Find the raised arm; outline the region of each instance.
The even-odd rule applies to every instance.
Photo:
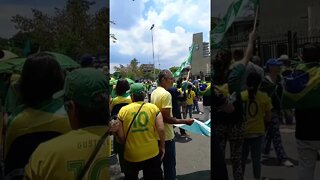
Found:
[[[254,47],[254,43],[256,39],[257,33],[256,35],[256,31],[254,28],[253,30],[249,35],[248,47],[247,48],[244,56],[242,60],[239,61],[239,63],[241,63],[245,65],[246,66],[251,58],[252,58],[253,54]]]

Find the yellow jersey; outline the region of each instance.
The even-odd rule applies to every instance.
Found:
[[[101,137],[106,131],[106,126],[93,126],[75,130],[73,130],[68,133],[40,144],[33,153],[25,169],[25,176],[33,180],[51,180],[72,179],[76,179],[78,171],[83,168]],[[109,179],[109,164],[108,159],[111,154],[110,145],[111,141],[109,136],[100,149],[85,175],[84,179],[92,180],[101,179]]]
[[[271,111],[272,107],[272,103],[271,100],[267,94],[258,90],[257,94],[256,94],[254,102],[253,101],[249,107],[249,101],[248,92],[246,91],[242,91],[241,93],[241,97],[244,104],[245,114],[246,119],[245,126],[245,135],[255,134],[258,135],[263,135],[265,131],[265,116],[266,111]]]
[[[196,96],[194,91],[193,90],[189,90],[192,92],[188,93],[188,89],[186,92],[187,96],[187,102],[186,100],[187,105],[193,105],[193,101],[195,97]]]
[[[170,110],[170,116],[173,117],[172,110],[172,98],[170,93],[162,87],[160,86],[159,86],[152,92],[151,97],[151,103],[155,104],[160,110],[164,108],[169,108]],[[169,124],[164,122],[165,134],[165,140],[171,140],[173,139],[175,135],[174,134],[173,124]]]
[[[140,162],[154,157],[159,154],[158,139],[158,135],[155,126],[155,121],[157,116],[160,112],[159,108],[153,104],[149,103],[145,103],[136,117],[134,121],[126,138],[124,155],[124,159],[130,162]],[[118,114],[118,118],[122,121],[124,132],[125,135],[127,135],[128,130],[133,118],[138,111],[141,106],[143,102],[142,101],[138,102],[134,102],[121,108]]]

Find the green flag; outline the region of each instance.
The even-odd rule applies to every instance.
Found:
[[[30,54],[31,50],[31,43],[30,39],[28,39],[25,44],[25,46],[23,50],[23,54],[25,58],[26,57]]]
[[[193,51],[194,47],[194,45],[192,45],[189,49],[189,54],[186,60],[182,62],[182,63],[179,68],[173,75],[173,77],[179,77],[179,76],[183,70],[184,69],[187,67],[191,66],[192,58]]]
[[[213,48],[219,48],[222,41],[226,32],[227,32],[229,28],[237,17],[252,3],[255,5],[253,6],[257,6],[259,2],[259,0],[234,0],[228,8],[227,12],[223,18],[219,23],[211,32],[211,36],[210,38]]]

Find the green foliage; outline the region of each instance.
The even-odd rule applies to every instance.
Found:
[[[12,20],[15,24],[15,28],[20,31],[11,40],[17,42],[17,47],[22,48],[27,39],[31,39],[33,44],[39,44],[41,51],[53,51],[63,53],[77,59],[85,53],[101,55],[106,53],[108,51],[109,17],[109,10],[107,7],[103,7],[94,14],[89,13],[90,8],[94,3],[94,1],[82,0],[68,0],[65,7],[61,9],[55,8],[54,15],[50,16],[42,11],[36,9],[32,9],[33,17],[30,19],[18,14],[12,17]]]

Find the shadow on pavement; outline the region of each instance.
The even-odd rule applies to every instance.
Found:
[[[203,171],[199,171],[187,174],[181,175],[179,175],[177,176],[177,180],[210,180],[210,176],[211,178],[210,173],[211,175],[210,170],[205,170]]]
[[[277,158],[267,158],[269,159],[265,159],[261,161],[261,165],[262,164],[265,166],[283,166],[279,161]],[[290,158],[287,159],[289,160],[295,165],[293,166],[298,166],[298,161]]]
[[[191,139],[193,138],[187,137],[182,136],[184,137],[182,137],[179,133],[175,132],[175,142],[182,143],[187,143],[193,140]]]

